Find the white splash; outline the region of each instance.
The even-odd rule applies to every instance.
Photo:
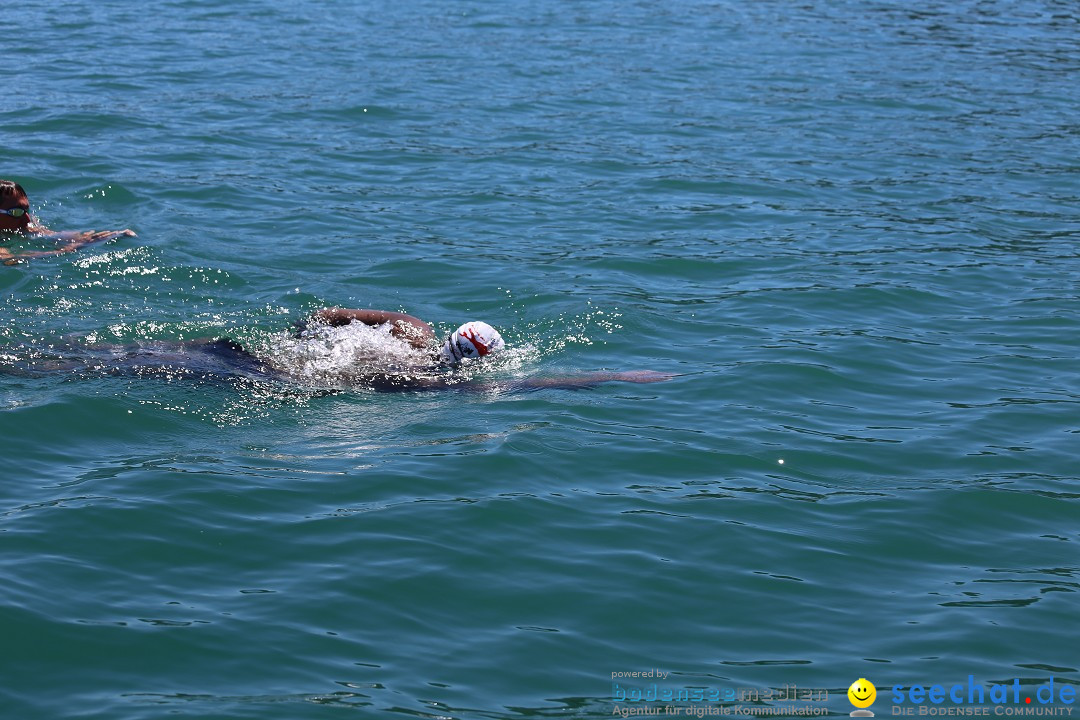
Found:
[[[338,327],[311,325],[296,336],[284,332],[270,336],[257,354],[266,359],[276,370],[309,384],[333,386],[352,383],[371,375],[414,374],[431,370],[434,363],[434,349],[418,349],[391,335],[389,326],[368,326],[358,322]]]

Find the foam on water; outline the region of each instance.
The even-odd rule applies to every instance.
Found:
[[[255,352],[277,371],[306,385],[325,386],[354,385],[375,374],[430,374],[433,364],[433,352],[415,348],[392,336],[388,325],[374,327],[356,323],[341,326],[311,325],[297,335],[281,332],[267,336]]]

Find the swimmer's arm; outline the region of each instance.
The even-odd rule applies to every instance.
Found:
[[[72,252],[81,246],[75,247],[65,247],[49,251],[30,251],[16,254],[4,249],[0,249],[0,262],[8,266],[20,264],[30,259],[53,256]]]
[[[98,242],[108,241],[120,237],[133,237],[137,234],[129,229],[110,231],[53,231],[41,226],[34,226],[31,230],[31,234],[55,240],[59,242],[65,242],[62,252],[71,252],[85,245]]]
[[[315,312],[313,319],[335,327],[355,322],[376,326],[391,322],[391,334],[417,348],[422,349],[429,346],[435,339],[435,333],[430,325],[416,317],[403,313],[390,311],[363,309],[328,308]]]
[[[677,376],[676,374],[646,370],[639,371],[605,372],[594,372],[575,375],[530,378],[512,381],[501,386],[510,390],[556,389],[568,389],[573,390],[593,387],[600,384],[610,382],[655,383],[669,380]]]
[[[576,390],[593,387],[606,382],[622,382],[649,383],[665,381],[678,376],[675,374],[647,370],[641,371],[583,373],[576,375],[541,377],[510,381],[477,380],[462,382],[451,377],[406,377],[380,376],[369,379],[374,389],[386,392],[452,390],[468,392],[509,392],[521,390],[560,389]]]
[[[13,265],[29,259],[54,256],[73,252],[89,244],[111,240],[123,236],[135,236],[134,232],[128,229],[117,231],[51,231],[38,226],[30,231],[32,235],[48,238],[63,244],[55,250],[45,251],[30,251],[18,254],[14,254],[4,249],[0,249],[0,262],[6,265]]]

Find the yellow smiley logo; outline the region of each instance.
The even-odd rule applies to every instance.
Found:
[[[848,698],[853,705],[858,708],[866,708],[873,704],[876,698],[876,687],[870,682],[863,677],[851,684],[848,690]]]

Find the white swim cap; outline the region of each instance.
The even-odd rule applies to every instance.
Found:
[[[489,325],[483,322],[473,321],[462,325],[445,341],[440,356],[443,362],[450,364],[459,362],[465,358],[479,358],[504,348],[505,344],[499,332]]]

